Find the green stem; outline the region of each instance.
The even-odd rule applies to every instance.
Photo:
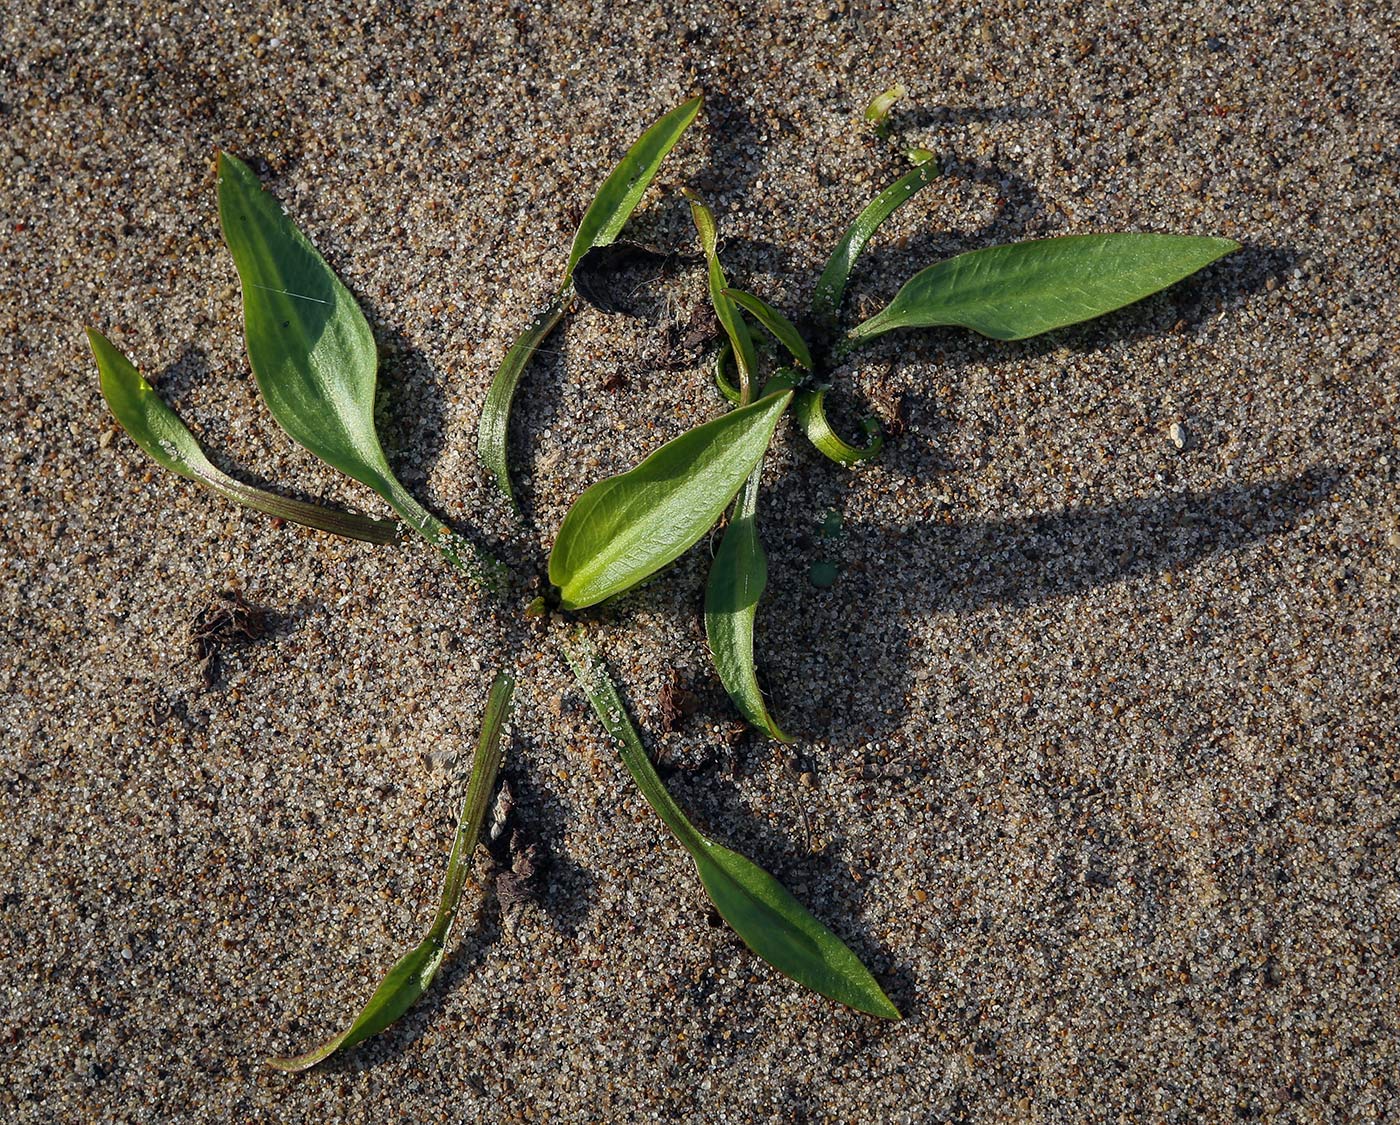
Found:
[[[511,583],[512,575],[506,566],[489,553],[457,533],[430,513],[405,489],[395,479],[387,483],[383,494],[400,517],[472,581],[494,592],[498,592]]]

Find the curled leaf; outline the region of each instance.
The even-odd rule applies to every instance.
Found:
[[[695,192],[686,189],[684,194],[690,203],[692,215],[707,262],[707,282],[710,299],[726,335],[735,360],[739,377],[738,386],[740,404],[746,404],[751,400],[757,369],[757,358],[751,334],[736,304],[726,293],[728,285],[717,255],[717,226],[712,212]]]
[[[850,272],[865,246],[881,224],[939,174],[939,168],[927,150],[915,150],[922,159],[916,159],[916,166],[884,190],[862,210],[833,250],[814,290],[811,306],[812,312],[818,321],[829,324],[834,322],[840,307]]]
[[[124,354],[101,333],[89,328],[86,334],[99,370],[102,393],[114,416],[136,443],[161,465],[183,477],[203,484],[222,496],[268,515],[365,542],[388,543],[397,539],[398,523],[290,499],[237,481],[214,466],[179,416],[165,403]]]
[[[831,426],[826,416],[824,405],[825,396],[829,388],[821,387],[799,393],[795,405],[795,415],[806,436],[816,449],[830,459],[839,463],[848,464],[870,459],[880,451],[884,441],[879,422],[872,417],[862,420],[861,425],[868,439],[865,448],[855,447],[844,441]]]
[[[477,433],[479,457],[496,481],[502,493],[514,504],[515,499],[511,482],[507,454],[509,418],[513,399],[522,375],[539,346],[560,322],[573,296],[572,290],[566,285],[533,319],[511,346],[497,371],[484,401]]]
[[[500,742],[514,686],[514,678],[500,673],[493,681],[472,766],[466,797],[461,811],[434,921],[422,942],[396,962],[348,1028],[319,1047],[298,1056],[270,1058],[267,1065],[288,1072],[302,1071],[378,1033],[396,1021],[427,990],[443,961],[452,927],[458,913],[473,855],[502,760]]]
[[[560,588],[563,609],[582,609],[631,588],[679,557],[715,523],[764,453],[793,392],[772,395],[692,429],[658,449],[633,470],[594,484],[575,501],[562,522],[549,559],[549,580]]]
[[[705,628],[715,666],[727,693],[748,722],[782,742],[792,741],[777,725],[768,711],[756,678],[754,659],[754,629],[757,606],[767,582],[767,558],[756,527],[757,496],[762,467],[761,461],[742,487],[709,574],[705,605]]]
[[[786,316],[753,294],[740,290],[729,288],[723,294],[754,316],[764,328],[785,347],[801,367],[810,371],[813,367],[813,360],[809,349],[795,326]]]
[[[741,404],[741,394],[738,388],[729,381],[725,371],[726,365],[733,361],[734,353],[732,345],[727,339],[716,352],[714,362],[714,376],[717,387],[725,398],[732,404],[737,406]]]
[[[246,343],[252,370],[273,417],[292,438],[327,463],[380,493],[407,523],[477,581],[496,587],[503,580],[500,566],[429,513],[399,482],[387,464],[373,420],[378,357],[372,332],[355,299],[318,252],[243,162],[224,152],[219,157],[219,212],[225,240],[242,282]]]
[[[859,1011],[894,1021],[901,1015],[854,952],[790,894],[774,877],[742,855],[712,841],[693,826],[660,780],[627,713],[626,706],[593,648],[581,639],[564,647],[568,661],[602,724],[615,741],[620,758],[650,806],[690,854],[708,897],[725,920],[752,951],[795,982]]]
[[[1227,239],[1155,234],[1068,235],[971,251],[927,268],[906,283],[887,307],[848,333],[843,351],[896,328],[957,325],[997,340],[1021,339],[1103,315],[1157,292],[1237,249],[1239,244]]]
[[[664,159],[696,117],[703,101],[702,96],[696,96],[666,114],[651,126],[629,150],[604,182],[582,219],[571,248],[564,279],[567,285],[579,260],[593,247],[605,245],[615,240],[657,173]]]
[[[884,136],[888,129],[888,119],[893,106],[908,93],[902,84],[896,84],[878,95],[869,103],[864,112],[864,119],[868,125],[873,126],[879,135]]]

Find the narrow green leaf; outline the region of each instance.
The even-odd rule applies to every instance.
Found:
[[[396,1021],[427,990],[443,961],[452,926],[458,914],[473,855],[502,760],[500,741],[514,687],[514,678],[500,673],[493,681],[472,766],[468,787],[451,850],[436,915],[425,939],[395,963],[348,1029],[316,1048],[299,1056],[270,1058],[268,1065],[288,1072],[304,1070],[378,1033]]]
[[[560,322],[573,297],[573,290],[567,285],[532,321],[511,346],[495,375],[484,402],[477,434],[479,457],[496,481],[502,493],[514,504],[515,500],[511,483],[507,455],[509,418],[513,398],[522,375],[539,346]]]
[[[888,117],[894,105],[908,93],[902,84],[896,84],[875,97],[864,110],[864,120],[883,136],[887,130]]]
[[[847,444],[832,428],[826,416],[824,402],[828,388],[823,387],[799,393],[795,405],[795,415],[805,434],[817,450],[838,463],[849,464],[869,459],[875,456],[884,445],[879,422],[874,417],[863,419],[861,426],[867,437],[867,443],[864,449]]]
[[[845,350],[895,328],[961,325],[996,340],[1018,340],[1099,316],[1158,292],[1238,248],[1239,244],[1226,239],[1154,234],[1111,234],[1056,237],[968,252],[925,269],[908,281],[886,308],[848,333]]]
[[[756,351],[747,325],[733,300],[726,295],[728,284],[717,256],[717,227],[713,214],[697,193],[687,189],[682,193],[690,203],[693,220],[699,235],[708,266],[707,282],[710,299],[735,357],[738,374],[739,403],[744,406],[751,400],[757,369]]]
[[[813,360],[809,349],[795,326],[786,316],[753,294],[728,287],[723,294],[754,316],[764,328],[786,348],[800,366],[808,370],[813,369]]]
[[[739,493],[708,579],[705,607],[705,628],[715,667],[730,698],[751,725],[764,730],[780,742],[792,742],[771,717],[757,682],[754,661],[754,630],[757,607],[767,582],[767,558],[756,527],[756,508],[762,465],[761,460]]]
[[[697,427],[662,446],[631,471],[594,484],[575,501],[562,522],[549,559],[549,580],[561,589],[563,609],[582,609],[631,588],[679,557],[713,525],[763,455],[793,392],[775,394]]]
[[[265,514],[349,538],[380,544],[395,541],[399,529],[396,521],[379,519],[291,499],[239,482],[214,466],[179,416],[165,403],[124,354],[101,333],[89,327],[87,337],[99,370],[101,390],[114,416],[138,445],[161,465],[183,477],[202,483],[220,495]]]
[[[863,249],[880,225],[902,205],[938,176],[940,170],[928,150],[912,150],[911,159],[915,159],[916,166],[888,187],[863,209],[834,249],[814,290],[811,306],[814,316],[824,324],[834,322],[840,307],[850,273]]]
[[[714,376],[717,387],[725,398],[732,404],[737,406],[741,404],[741,394],[738,388],[727,378],[725,370],[727,364],[733,360],[734,352],[731,342],[726,339],[715,354],[714,365]]]
[[[257,383],[274,418],[292,438],[327,463],[380,493],[408,524],[475,580],[493,588],[503,583],[502,567],[435,518],[396,480],[387,463],[373,421],[378,358],[372,332],[356,301],[317,251],[243,162],[224,152],[219,157],[219,212],[224,235],[242,282],[247,351]]]
[[[751,950],[793,981],[861,1012],[897,1021],[902,1016],[854,952],[792,896],[775,878],[745,857],[710,840],[693,826],[660,780],[627,713],[626,706],[590,644],[581,640],[565,646],[566,657],[602,724],[615,741],[620,758],[649,804],[692,857],[704,888],[718,911]]]
[[[643,134],[604,182],[584,216],[570,250],[563,287],[567,287],[575,266],[590,248],[608,244],[616,238],[657,173],[665,158],[698,114],[703,98],[698,95],[664,115]]]

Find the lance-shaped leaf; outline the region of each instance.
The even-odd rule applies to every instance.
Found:
[[[709,575],[705,605],[705,628],[715,666],[727,693],[748,722],[782,742],[791,742],[771,717],[757,682],[754,661],[754,629],[757,606],[767,582],[767,558],[756,527],[756,509],[762,465],[761,460],[740,491]]]
[[[263,513],[331,533],[374,543],[388,543],[397,539],[397,521],[379,519],[291,499],[239,482],[214,466],[179,416],[165,403],[124,354],[101,333],[89,327],[86,334],[99,370],[101,390],[114,416],[136,443],[159,464],[183,477],[201,483],[226,498]]]
[[[565,273],[566,285],[579,259],[593,247],[606,245],[615,240],[657,173],[663,161],[698,114],[703,99],[698,95],[669,112],[652,125],[630,149],[604,182],[583,218],[572,245]]]
[[[889,186],[861,211],[832,252],[814,290],[811,308],[817,320],[828,324],[835,321],[850,273],[857,259],[874,233],[885,220],[939,174],[939,167],[927,150],[915,150],[916,166]]]
[[[742,406],[751,400],[757,367],[757,358],[751,334],[736,304],[726,293],[728,285],[717,255],[717,227],[713,214],[697,193],[688,189],[682,192],[690,203],[692,215],[707,262],[707,283],[710,298],[718,319],[726,334],[738,371],[738,401]],[[726,382],[721,378],[719,384],[723,392]]]
[[[814,368],[811,353],[796,327],[785,315],[753,294],[740,290],[728,288],[723,293],[754,316],[765,329],[786,348],[801,367],[808,370]]]
[[[879,422],[873,416],[862,420],[861,425],[867,437],[867,444],[863,449],[843,441],[830,424],[825,413],[824,400],[829,387],[821,387],[799,393],[794,408],[794,414],[808,439],[816,449],[830,459],[839,463],[848,464],[870,459],[880,451],[884,441]]]
[[[243,162],[225,153],[219,158],[219,210],[224,236],[242,281],[246,344],[253,373],[273,417],[294,440],[334,467],[378,492],[413,527],[455,564],[486,586],[501,584],[500,566],[432,516],[398,481],[387,464],[373,420],[378,358],[371,329],[354,298],[313,246]]]
[[[563,608],[582,609],[629,589],[679,557],[713,525],[762,456],[793,393],[784,390],[690,430],[662,446],[632,470],[593,485],[574,502],[562,523],[549,559],[549,580],[560,588]]]
[[[709,839],[692,825],[660,780],[604,666],[586,641],[566,645],[566,656],[605,729],[615,739],[620,758],[650,806],[691,855],[704,888],[717,910],[750,949],[779,971],[804,986],[859,1011],[897,1021],[902,1016],[854,952],[792,896],[775,878],[744,856]]]
[[[999,246],[962,254],[921,271],[906,283],[887,307],[849,332],[843,351],[896,328],[957,325],[998,340],[1018,340],[1099,316],[1158,292],[1238,248],[1238,243],[1226,239],[1156,234],[1109,234],[1060,237]]]
[[[572,281],[575,268],[588,251],[614,242],[658,172],[662,162],[697,115],[703,99],[697,96],[663,116],[644,133],[609,175],[588,208],[573,241],[560,290],[513,343],[495,375],[484,402],[477,435],[479,457],[505,497],[515,504],[508,463],[508,430],[513,399],[521,377],[537,349],[559,323],[575,296]]]
[[[268,1065],[283,1071],[302,1071],[374,1035],[392,1024],[427,990],[442,963],[453,924],[457,916],[475,848],[502,759],[500,742],[514,685],[513,677],[500,673],[492,684],[465,798],[449,858],[436,917],[422,942],[396,962],[348,1029],[303,1055],[268,1059]]]

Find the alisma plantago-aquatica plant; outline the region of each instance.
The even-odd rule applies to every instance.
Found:
[[[720,261],[716,218],[697,193],[685,193],[700,243],[708,295],[724,337],[713,372],[727,410],[648,453],[632,470],[590,485],[574,500],[555,535],[547,569],[563,630],[556,643],[644,798],[695,863],[702,886],[722,916],[757,955],[798,983],[861,1012],[896,1020],[900,1013],[853,951],[760,867],[697,830],[661,783],[602,659],[586,636],[586,611],[639,585],[675,561],[725,518],[705,593],[704,624],[718,677],[745,721],[774,740],[792,741],[771,716],[755,670],[755,618],[768,573],[757,521],[763,460],[784,416],[790,413],[813,446],[832,461],[848,465],[876,456],[882,443],[877,424],[866,422],[864,445],[848,444],[825,417],[826,371],[888,331],[949,326],[966,328],[998,340],[1020,339],[1100,316],[1170,286],[1237,247],[1228,240],[1160,234],[1084,234],[976,249],[930,266],[911,278],[884,308],[842,333],[837,324],[849,275],[880,224],[939,174],[931,153],[914,148],[911,168],[860,211],[832,251],[804,319],[825,346],[815,350],[792,320],[759,296],[730,285]],[[272,416],[291,437],[330,465],[378,493],[401,519],[508,612],[518,612],[522,585],[481,547],[434,516],[394,477],[373,422],[378,360],[371,328],[349,290],[244,163],[225,153],[219,157],[218,203],[224,236],[240,277],[249,363]],[[487,393],[477,435],[481,463],[516,512],[506,440],[516,388],[536,349],[570,310],[587,257],[616,242],[669,154],[700,113],[698,96],[662,116],[624,155],[588,207],[566,259],[561,282],[508,351]],[[495,778],[514,679],[502,672],[490,691],[436,918],[423,942],[399,959],[347,1030],[306,1054],[269,1060],[281,1070],[303,1070],[389,1026],[427,989],[444,957]],[[397,540],[397,523],[298,501],[241,483],[215,467],[178,416],[105,335],[88,330],[108,407],[140,447],[165,467],[253,509],[328,532],[382,544]],[[866,118],[884,136],[899,87],[873,101]],[[763,370],[772,350],[756,342],[755,330],[771,338],[787,361]]]

